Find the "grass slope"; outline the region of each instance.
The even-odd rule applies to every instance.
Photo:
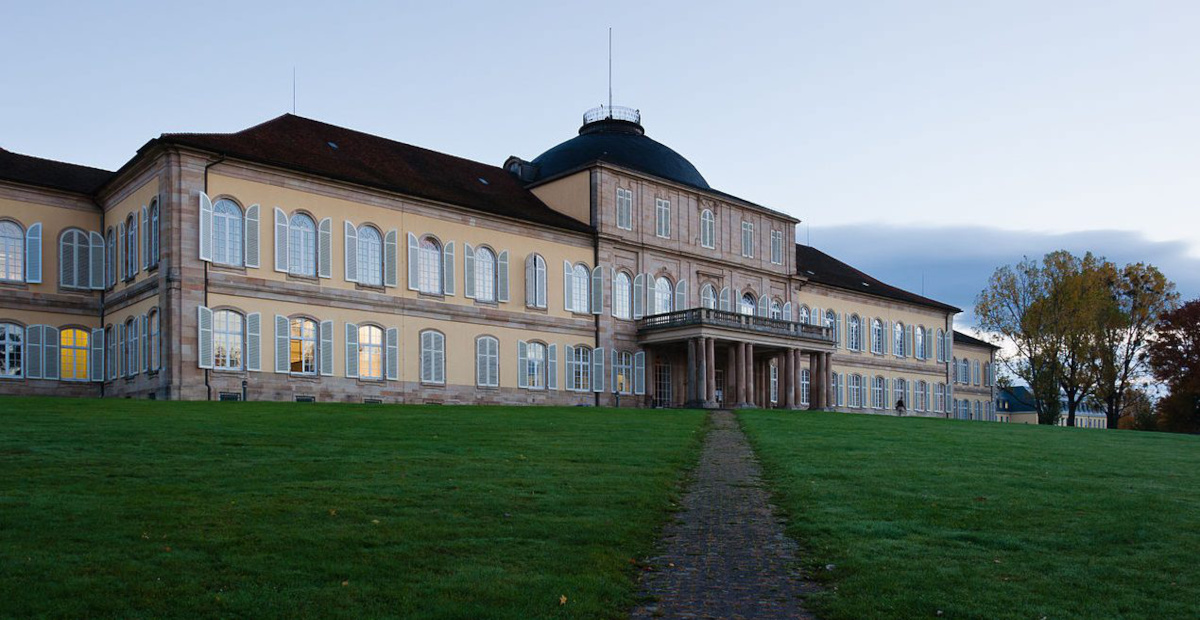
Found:
[[[682,471],[695,462],[702,433],[703,413],[531,408],[471,408],[273,403],[173,403],[121,400],[7,399],[0,399],[0,617],[359,617],[462,618],[619,617],[635,601],[630,558],[650,552]]]
[[[805,561],[826,587],[811,603],[828,618],[962,618],[1197,618],[1200,608],[1200,437],[824,413],[748,412],[740,416],[790,522],[789,532],[806,547]]]

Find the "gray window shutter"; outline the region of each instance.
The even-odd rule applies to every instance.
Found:
[[[619,360],[619,353],[614,347],[610,353],[610,360],[611,392],[618,392],[620,386],[618,384],[618,373],[617,368]]]
[[[199,228],[198,232],[199,238],[199,259],[202,261],[211,261],[213,248],[213,204],[205,192],[199,192]]]
[[[408,286],[409,290],[418,290],[419,241],[413,233],[407,233],[408,245],[408,259],[407,263],[408,279]]]
[[[474,249],[469,243],[464,243],[464,297],[471,299],[475,299],[475,262]]]
[[[290,373],[290,336],[289,331],[290,325],[287,317],[279,315],[275,315],[275,346],[274,350],[275,368],[275,373]]]
[[[445,243],[443,251],[443,275],[444,281],[443,286],[445,295],[450,296],[455,295],[455,245],[453,241]]]
[[[569,391],[576,391],[578,387],[575,380],[575,371],[576,361],[575,347],[567,344],[564,349],[565,353],[565,376],[564,374],[565,389]]]
[[[634,395],[645,395],[645,352],[639,351],[634,354]]]
[[[547,377],[547,388],[551,390],[558,390],[558,375],[559,371],[557,361],[557,345],[552,344],[547,347],[547,363],[546,367]]]
[[[320,374],[324,376],[333,376],[334,353],[333,348],[334,344],[333,325],[333,321],[326,321],[321,321],[319,325],[320,345],[319,357],[320,359]]]
[[[604,391],[605,382],[605,350],[602,346],[593,350],[592,358],[591,379],[593,391],[598,393]]]
[[[603,294],[604,290],[603,279],[604,269],[600,266],[596,266],[591,273],[591,310],[592,314],[601,314],[603,310]]]
[[[528,388],[527,368],[528,362],[527,356],[528,344],[523,340],[518,340],[518,388]],[[547,374],[550,374],[548,370]]]
[[[260,207],[257,203],[247,208],[244,219],[244,265],[249,268],[258,268],[260,264]]]
[[[92,329],[90,338],[89,379],[94,382],[102,382],[104,379],[103,375],[104,363],[104,328]]]
[[[676,284],[674,294],[675,292],[675,311],[687,310],[688,294],[687,283],[686,279],[680,279]]]
[[[905,347],[904,356],[913,356],[915,352],[913,351],[914,333],[914,325],[909,325],[905,334],[905,341],[904,343]]]
[[[25,377],[31,379],[41,379],[43,374],[43,357],[44,325],[32,325],[27,327],[25,336],[26,346],[24,363],[25,369]]]
[[[345,325],[345,376],[349,378],[356,378],[359,376],[358,367],[358,325],[347,322]]]
[[[38,222],[28,226],[25,237],[25,279],[27,283],[42,283],[42,223]]]
[[[149,251],[150,231],[148,207],[144,205],[141,208],[141,243],[140,247],[141,261],[141,267],[144,271],[149,265]],[[103,238],[101,234],[101,246],[103,246]]]
[[[318,276],[322,278],[331,278],[332,270],[332,222],[331,218],[326,218],[320,221],[318,228]]]
[[[48,325],[43,327],[43,377],[46,379],[51,379],[55,380],[59,379],[59,366],[60,362],[59,353],[59,329]]]
[[[126,264],[127,265],[126,255],[128,248],[126,237],[126,228],[123,221],[118,223],[117,243],[118,255],[118,268],[121,280],[127,276]],[[60,273],[64,273],[62,264],[60,264]],[[60,260],[64,257],[60,256]]]
[[[214,365],[213,326],[213,315],[212,310],[204,306],[198,306],[198,324],[198,367],[204,369],[212,369]]]
[[[770,299],[765,295],[760,295],[758,302],[758,317],[765,317],[769,316],[769,307]]]
[[[357,228],[348,220],[344,222],[344,277],[347,282],[357,282]]]
[[[537,307],[536,255],[531,253],[527,255],[525,262],[525,302],[527,307]]]
[[[141,369],[144,374],[149,370],[150,345],[149,328],[149,322],[147,314],[140,315],[141,347],[140,355],[141,359]]]
[[[573,311],[573,285],[574,283],[573,268],[569,261],[564,261],[563,268],[564,294],[564,310],[569,311]]]
[[[384,285],[387,287],[395,287],[397,284],[397,256],[398,232],[395,228],[386,233],[384,240]]]
[[[126,326],[124,322],[120,322],[116,326],[117,339],[116,374],[118,378],[126,375],[127,361],[126,363],[127,352],[126,347],[127,341]]]
[[[288,220],[287,216],[282,209],[276,207],[274,210],[274,240],[275,270],[279,272],[288,272]]]
[[[246,367],[248,371],[261,371],[261,313],[251,313],[247,315],[246,327],[247,333],[245,357],[246,361]]]
[[[783,320],[788,321],[792,320],[792,302],[785,302],[783,305],[782,312]]]
[[[505,303],[509,301],[509,253],[507,250],[499,253],[497,260],[497,301]]]
[[[729,287],[723,287],[720,293],[719,310],[726,312],[731,312],[731,292]]]
[[[385,359],[386,379],[394,381],[399,379],[399,343],[398,328],[388,328],[385,333],[386,345]]]
[[[90,288],[96,290],[103,290],[105,287],[104,283],[105,267],[104,261],[105,245],[105,240],[101,233],[92,231],[89,235],[90,241],[89,251]]]
[[[644,315],[644,295],[643,297],[645,275],[639,274],[633,278],[633,288],[632,292],[633,302],[633,311],[634,319],[641,319]]]
[[[486,386],[490,385],[487,359],[487,339],[483,337],[477,337],[475,341],[475,362],[476,386]]]

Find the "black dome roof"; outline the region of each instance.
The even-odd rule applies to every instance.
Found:
[[[705,179],[689,161],[668,147],[644,135],[644,130],[640,124],[640,115],[633,111],[632,121],[616,118],[611,115],[595,120],[585,117],[585,124],[579,129],[579,135],[554,147],[532,160],[535,182],[550,178],[599,160],[691,186],[711,190]]]

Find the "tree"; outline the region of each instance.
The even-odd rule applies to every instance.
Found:
[[[1121,399],[1124,405],[1117,427],[1121,429],[1151,431],[1159,429],[1153,401],[1146,390],[1131,387]]]
[[[1137,262],[1118,269],[1110,265],[1105,266],[1103,276],[1109,296],[1109,302],[1102,312],[1099,324],[1098,343],[1094,372],[1096,376],[1096,399],[1105,410],[1109,429],[1116,429],[1125,413],[1127,396],[1141,394],[1148,401],[1148,397],[1132,388],[1147,376],[1146,348],[1159,316],[1175,307],[1179,298],[1174,285],[1154,266]]]
[[[1200,432],[1200,298],[1162,314],[1155,327],[1155,337],[1147,348],[1149,365],[1154,377],[1168,386],[1170,394],[1159,402],[1160,425],[1163,429],[1178,432]]]

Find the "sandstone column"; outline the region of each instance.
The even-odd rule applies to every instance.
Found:
[[[809,353],[810,388],[809,391],[810,400],[809,405],[809,409],[819,409],[819,405],[817,395],[818,391],[816,388],[819,375],[819,353]]]
[[[784,384],[783,388],[784,394],[784,406],[789,410],[795,408],[795,391],[794,386],[795,364],[795,360],[792,349],[788,349],[785,353],[783,362],[780,373],[784,379]]]
[[[735,342],[729,344],[727,348],[727,365],[725,375],[725,383],[723,391],[723,406],[729,408],[736,407],[738,403],[738,397],[740,386],[737,375],[738,361],[738,351],[740,343]]]
[[[754,391],[756,384],[754,374],[754,345],[746,342],[745,347],[746,366],[745,370],[746,374],[746,378],[745,401],[748,406],[755,407],[755,395]]]
[[[711,408],[716,406],[716,380],[715,338],[705,338],[705,350],[706,368],[707,372],[705,378],[705,406]]]
[[[698,374],[696,348],[696,338],[690,338],[687,342],[687,355],[685,381],[685,406],[694,406],[696,399],[697,385],[696,378]]]

